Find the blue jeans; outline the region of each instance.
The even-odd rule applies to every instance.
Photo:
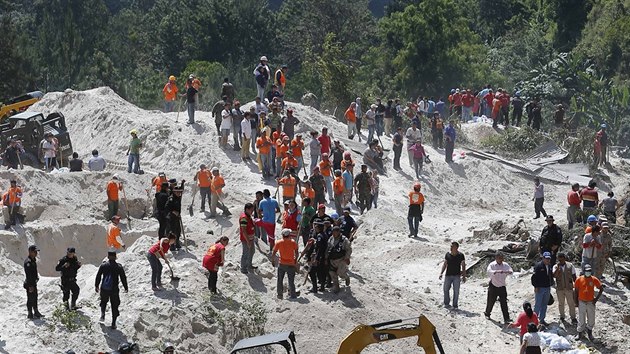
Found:
[[[459,291],[461,280],[460,275],[451,275],[453,276],[446,275],[444,279],[444,283],[443,287],[444,293],[444,305],[446,306],[450,305],[450,293],[451,285],[453,288],[453,307],[457,308],[458,306]]]
[[[277,295],[282,296],[284,291],[283,282],[285,274],[287,274],[288,278],[289,293],[291,298],[296,297],[295,285],[294,278],[295,280],[296,267],[291,265],[285,265],[281,264],[278,266],[277,281]]]
[[[298,164],[297,168],[296,173],[300,171],[302,168],[304,162],[303,157],[304,156],[298,156],[300,157],[296,157],[296,159],[298,163]]]
[[[418,234],[420,219],[419,217],[415,216],[408,216],[408,222],[409,226],[410,234],[414,236],[417,236]]]
[[[139,171],[140,167],[140,161],[139,154],[133,154],[131,152],[128,156],[128,167],[127,172],[130,173],[133,171],[136,175]]]
[[[331,176],[324,176],[324,178],[326,186],[328,192],[329,200],[333,200],[333,190],[332,185],[333,177]]]
[[[261,161],[263,168],[263,176],[266,177],[270,175],[271,173],[271,158],[270,154],[260,154]]]
[[[378,114],[375,118],[376,126],[376,131],[378,136],[380,136],[383,134],[384,128],[384,117],[382,116],[378,116]]]
[[[157,287],[158,284],[161,284],[161,279],[162,271],[163,267],[160,261],[156,255],[149,253],[147,253],[147,257],[151,267],[152,272],[151,273],[151,284],[153,288]]]
[[[252,265],[252,261],[255,251],[255,247],[254,242],[251,242],[251,246],[246,242],[242,242],[242,247],[241,268],[241,272],[245,274],[251,269]]]
[[[319,155],[311,155],[311,160],[310,171],[312,172],[317,165],[318,167]]]
[[[376,125],[368,125],[368,136],[367,140],[368,144],[372,141],[375,131],[376,127]]]
[[[165,101],[165,111],[166,113],[171,112],[174,110],[175,105],[175,101]]]
[[[194,102],[190,103],[190,101],[187,105],[189,120],[188,118],[188,123],[191,124],[195,123],[194,117],[195,113],[196,103]]]
[[[534,312],[536,312],[538,316],[539,322],[545,321],[548,304],[550,297],[550,287],[540,287],[535,294],[535,301]]]
[[[378,204],[379,191],[377,190],[372,194],[372,198],[371,203],[372,203],[374,208],[376,208],[378,207],[377,202]]]

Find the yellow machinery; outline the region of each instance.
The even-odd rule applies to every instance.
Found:
[[[0,105],[0,123],[5,119],[14,114],[19,113],[25,110],[32,105],[38,101],[43,97],[43,93],[39,91],[34,91],[21,96],[16,97],[12,98],[8,101],[6,105]]]
[[[405,323],[409,321],[401,319],[372,325],[360,325],[353,329],[351,333],[343,339],[336,354],[358,354],[369,345],[397,339],[417,336],[418,340],[417,345],[423,348],[426,354],[436,354],[436,345],[440,354],[445,354],[434,325],[424,316],[422,314],[418,319],[418,324],[412,323]],[[295,343],[295,336],[293,332],[287,332],[270,334],[252,338],[247,338],[239,341],[231,352],[233,354],[243,350],[274,345],[278,345],[284,348],[288,354],[297,354]]]

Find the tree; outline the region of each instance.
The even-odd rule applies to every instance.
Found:
[[[347,56],[342,50],[340,43],[336,41],[336,37],[334,33],[328,33],[324,41],[322,55],[319,61],[319,66],[321,74],[323,86],[323,95],[322,99],[330,108],[335,109],[341,107],[341,111],[336,111],[343,113],[345,106],[351,101],[352,97],[350,87],[352,81],[353,67],[347,63]]]

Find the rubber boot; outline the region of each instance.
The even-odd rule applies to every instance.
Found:
[[[117,317],[114,317],[112,318],[111,329],[115,329],[117,328],[116,323]]]
[[[105,320],[105,312],[102,311],[101,314],[99,321],[102,322],[106,321]]]
[[[70,309],[72,310],[76,310],[77,308],[76,304],[76,300],[73,300],[71,303]]]
[[[592,331],[591,329],[587,329],[587,333],[589,341],[593,342],[594,341],[594,337],[593,336]]]
[[[28,312],[27,318],[29,319],[33,319],[33,316],[32,307],[28,306],[27,308]]]
[[[36,319],[42,318],[43,316],[38,310],[38,309],[35,305],[33,308],[34,311],[33,316]]]

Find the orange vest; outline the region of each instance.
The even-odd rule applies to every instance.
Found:
[[[108,182],[107,187],[107,192],[108,200],[116,201],[119,200],[119,195],[118,191],[120,190],[120,186],[118,182],[112,180]]]
[[[297,168],[298,164],[297,160],[291,156],[288,156],[282,160],[281,166],[283,170],[287,170],[292,167],[295,168]]]
[[[3,195],[3,204],[6,206],[10,206],[19,204],[21,201],[22,192],[21,188],[18,186],[14,188],[11,188],[6,192]]]
[[[409,193],[409,197],[410,205],[420,205],[424,203],[424,197],[422,193],[421,192],[417,192],[413,191]]]
[[[283,71],[282,73],[282,69],[278,69],[275,74],[274,76],[275,82],[275,84],[284,88],[284,87],[286,83],[286,79],[284,73]],[[280,75],[279,81],[278,78],[278,72]]]
[[[259,150],[259,153],[263,155],[269,154],[271,151],[270,141],[266,138],[260,137],[261,138],[257,138],[256,146]]]
[[[323,176],[328,177],[332,176],[332,164],[327,160],[321,160],[319,164],[320,172]]]
[[[342,178],[343,177],[336,177],[333,182],[333,190],[335,195],[339,195],[343,193],[344,191],[344,182]]]
[[[292,140],[290,145],[293,153],[294,157],[301,157],[302,155],[302,150],[304,147],[304,143],[301,139],[298,143],[297,139],[293,139],[295,140]]]
[[[162,176],[157,176],[152,180],[153,184],[154,189],[155,187],[155,191],[157,194],[160,190],[161,186],[162,183],[166,183],[168,181],[166,177],[165,176],[161,177]]]
[[[296,190],[296,185],[297,183],[295,178],[291,176],[287,176],[279,180],[279,184],[282,184],[283,188],[283,197],[294,198],[296,193],[295,188]]]

